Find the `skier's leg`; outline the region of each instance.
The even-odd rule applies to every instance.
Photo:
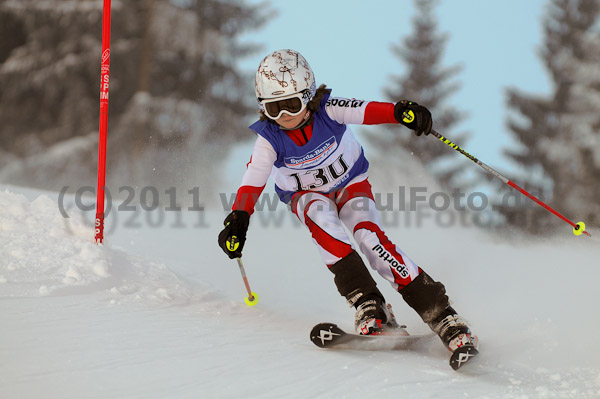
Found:
[[[309,229],[323,261],[334,275],[334,281],[340,294],[345,297],[349,305],[356,308],[355,328],[364,334],[368,334],[382,329],[383,325],[395,326],[395,321],[385,305],[385,301],[381,292],[377,289],[376,284],[360,256],[354,249],[339,218],[337,208],[334,202],[327,196],[317,193],[307,192],[293,199],[292,209],[302,223]],[[364,321],[370,321],[364,325],[358,325]]]
[[[338,216],[352,233],[360,249],[366,256],[370,265],[397,290],[402,289],[418,276],[421,270],[403,251],[390,241],[381,228],[380,216],[370,193],[370,185],[365,181],[355,185],[369,185],[356,192],[353,186],[348,187],[345,194],[351,198],[346,197],[341,205]]]
[[[317,247],[322,260],[329,268],[331,266],[354,251],[353,246],[341,222],[337,213],[337,209],[333,201],[323,194],[312,192],[308,192],[295,196],[292,205],[292,210],[303,224],[307,227],[311,234],[314,243]]]
[[[367,335],[379,332],[386,328],[396,328],[398,327],[390,307],[386,304],[383,295],[376,286],[376,283],[372,277],[359,254],[355,250],[353,252],[330,267],[329,270],[335,275],[334,280],[340,294],[346,298],[349,305],[356,309],[355,318],[355,329],[360,334]]]
[[[415,310],[420,316],[451,350],[456,349],[456,345],[462,345],[470,342],[470,330],[465,320],[461,318],[451,306],[443,284],[435,281],[419,267],[399,248],[388,239],[381,227],[380,217],[375,205],[370,189],[370,184],[366,181],[356,184],[360,187],[349,186],[346,191],[346,197],[338,203],[340,217],[346,226],[352,231],[361,251],[366,255],[372,268],[378,271],[403,297],[407,304]]]
[[[463,345],[472,345],[477,346],[477,338],[471,336],[471,331],[466,320],[459,316],[450,303],[444,285],[440,282],[436,282],[425,272],[421,272],[419,276],[412,281],[409,285],[399,291],[408,305],[416,311],[423,320],[440,338],[445,345],[452,351]]]

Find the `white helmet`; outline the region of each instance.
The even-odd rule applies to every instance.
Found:
[[[297,112],[289,112],[289,110],[283,109],[276,115],[270,115],[268,111],[266,113],[270,118],[275,119],[280,116],[282,112],[290,114],[299,114],[316,94],[316,86],[313,72],[310,66],[306,60],[299,52],[289,49],[283,49],[274,52],[266,56],[259,65],[256,75],[255,82],[255,91],[260,110],[265,111],[265,103],[270,103],[282,100],[294,98],[300,98],[302,102],[302,109]]]

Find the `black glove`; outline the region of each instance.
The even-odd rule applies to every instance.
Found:
[[[248,212],[240,210],[233,210],[224,221],[225,228],[220,233],[218,237],[218,244],[229,257],[231,259],[237,258],[242,256],[242,251],[246,238],[246,234],[249,224],[249,220],[250,216]]]
[[[395,104],[394,111],[394,116],[397,121],[412,130],[414,130],[416,135],[419,136],[423,134],[428,135],[432,129],[432,117],[430,111],[425,107],[413,102],[405,100],[402,100]]]

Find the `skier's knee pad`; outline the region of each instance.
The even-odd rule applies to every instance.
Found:
[[[383,297],[377,288],[375,282],[360,256],[356,251],[352,251],[351,253],[334,264],[329,269],[334,275],[334,281],[339,292],[343,296],[350,302],[357,302],[351,299],[360,293],[359,297],[369,294],[375,293]]]
[[[430,323],[439,317],[450,305],[448,297],[444,286],[442,283],[434,281],[428,274],[422,271],[414,280],[405,287],[399,291],[408,305],[415,310],[426,323]]]

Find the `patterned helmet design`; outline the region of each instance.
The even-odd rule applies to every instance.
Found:
[[[255,92],[260,109],[264,112],[264,107],[261,101],[281,97],[285,97],[297,93],[302,93],[302,101],[306,104],[313,98],[316,92],[316,86],[313,72],[310,66],[306,60],[299,52],[289,49],[283,49],[274,52],[266,56],[260,64],[256,73],[255,84]]]

